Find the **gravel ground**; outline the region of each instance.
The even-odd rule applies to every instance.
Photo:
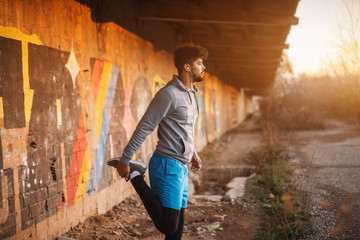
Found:
[[[354,126],[341,123],[337,123],[324,130],[318,131],[300,131],[293,134],[289,140],[289,147],[291,155],[291,160],[295,168],[294,181],[300,190],[307,192],[304,201],[311,215],[311,220],[312,232],[305,238],[311,240],[334,239],[349,239],[353,240],[360,239],[360,131],[358,126]]]

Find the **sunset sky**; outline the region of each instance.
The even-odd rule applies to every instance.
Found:
[[[359,18],[360,14],[360,0],[300,0],[295,16],[299,18],[299,24],[292,27],[286,42],[290,45],[288,50],[285,51],[289,54],[289,59],[293,66],[294,73],[296,74],[304,72],[311,73],[317,73],[325,68],[327,59],[335,56],[339,40],[339,33],[340,29],[344,29],[349,22],[349,18],[346,9],[345,4],[351,6],[354,18]],[[359,33],[360,31],[360,25],[357,26]]]

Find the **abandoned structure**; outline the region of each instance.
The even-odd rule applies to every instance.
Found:
[[[177,45],[188,43],[200,44],[208,49],[210,54],[206,62],[207,74],[203,83],[198,84],[200,112],[195,133],[196,145],[198,150],[244,120],[247,115],[252,112],[251,96],[265,93],[272,86],[283,49],[288,47],[285,42],[291,26],[299,21],[294,15],[299,0],[232,0],[228,1],[210,0],[122,0],[65,0],[59,1],[37,0],[0,0],[0,216],[0,239],[51,239],[66,231],[72,226],[92,215],[104,213],[133,193],[132,188],[119,178],[114,170],[104,165],[109,158],[120,155],[122,150],[152,97],[176,73],[172,53]],[[157,141],[154,133],[146,141],[135,158],[146,163]]]

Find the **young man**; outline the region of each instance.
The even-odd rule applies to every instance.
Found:
[[[127,180],[131,180],[133,186],[139,195],[148,213],[158,230],[164,234],[166,239],[181,239],[184,222],[184,212],[187,204],[188,192],[187,164],[191,162],[191,170],[200,171],[202,163],[194,148],[194,127],[199,111],[196,97],[197,89],[194,83],[203,81],[205,67],[202,61],[207,58],[208,53],[205,48],[194,45],[186,45],[176,49],[174,55],[175,66],[178,70],[178,76],[174,74],[171,81],[157,93],[149,105],[127,145],[124,149],[122,157],[109,162],[109,165],[116,167],[119,175]],[[144,180],[144,173],[148,165],[131,159],[148,135],[152,132],[158,125],[158,143],[149,164],[150,189]]]

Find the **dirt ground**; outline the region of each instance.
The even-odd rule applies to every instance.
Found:
[[[250,210],[251,200],[241,199],[230,201],[223,198],[227,183],[223,178],[215,184],[218,188],[217,190],[209,191],[212,194],[190,196],[188,207],[185,213],[185,224],[183,236],[183,240],[196,239],[205,239],[250,240],[256,238],[259,219]],[[125,200],[104,215],[91,217],[84,222],[74,227],[68,232],[62,236],[75,239],[122,239],[126,240],[135,239],[164,239],[164,235],[157,231],[147,214],[140,200],[136,195]],[[228,168],[241,169],[241,167],[249,167],[250,164],[246,158],[248,152],[260,143],[260,129],[251,121],[246,121],[231,131],[225,134],[221,139],[217,140],[205,147],[203,151],[199,154],[203,160],[203,174],[207,169],[220,168]],[[202,175],[197,177],[199,185],[203,184]]]
[[[293,179],[300,192],[305,192],[303,200],[311,215],[310,234],[303,239],[310,240],[341,240],[346,239],[353,240],[360,239],[360,127],[337,122],[329,122],[327,129],[312,131],[300,131],[294,132],[283,139],[290,154],[290,162],[295,168]],[[202,189],[202,195],[190,195],[188,207],[185,214],[186,218],[183,239],[196,239],[247,240],[256,239],[260,218],[251,210],[254,203],[251,199],[239,198],[234,201],[225,200],[226,185],[235,171],[224,171],[237,169],[234,174],[239,174],[244,169],[251,166],[246,157],[248,152],[261,143],[261,136],[259,127],[252,121],[245,121],[244,123],[214,142],[205,147],[200,154],[204,163],[202,175],[191,174],[190,179],[197,181],[197,190]],[[62,236],[78,239],[122,239],[126,240],[135,239],[164,239],[163,235],[156,230],[137,196],[133,196],[122,202],[104,215],[91,217]],[[206,177],[211,174],[215,176]]]
[[[202,204],[189,204],[186,213],[186,221],[183,236],[184,240],[195,239],[255,239],[257,219],[252,216],[252,214],[243,209],[244,205],[240,203],[220,202],[205,202]],[[103,240],[110,239],[122,239],[126,240],[139,239],[157,240],[164,239],[164,235],[157,231],[149,217],[148,217],[144,208],[138,197],[130,197],[115,207],[104,215],[90,218],[80,224],[64,235],[74,239],[99,239]]]

